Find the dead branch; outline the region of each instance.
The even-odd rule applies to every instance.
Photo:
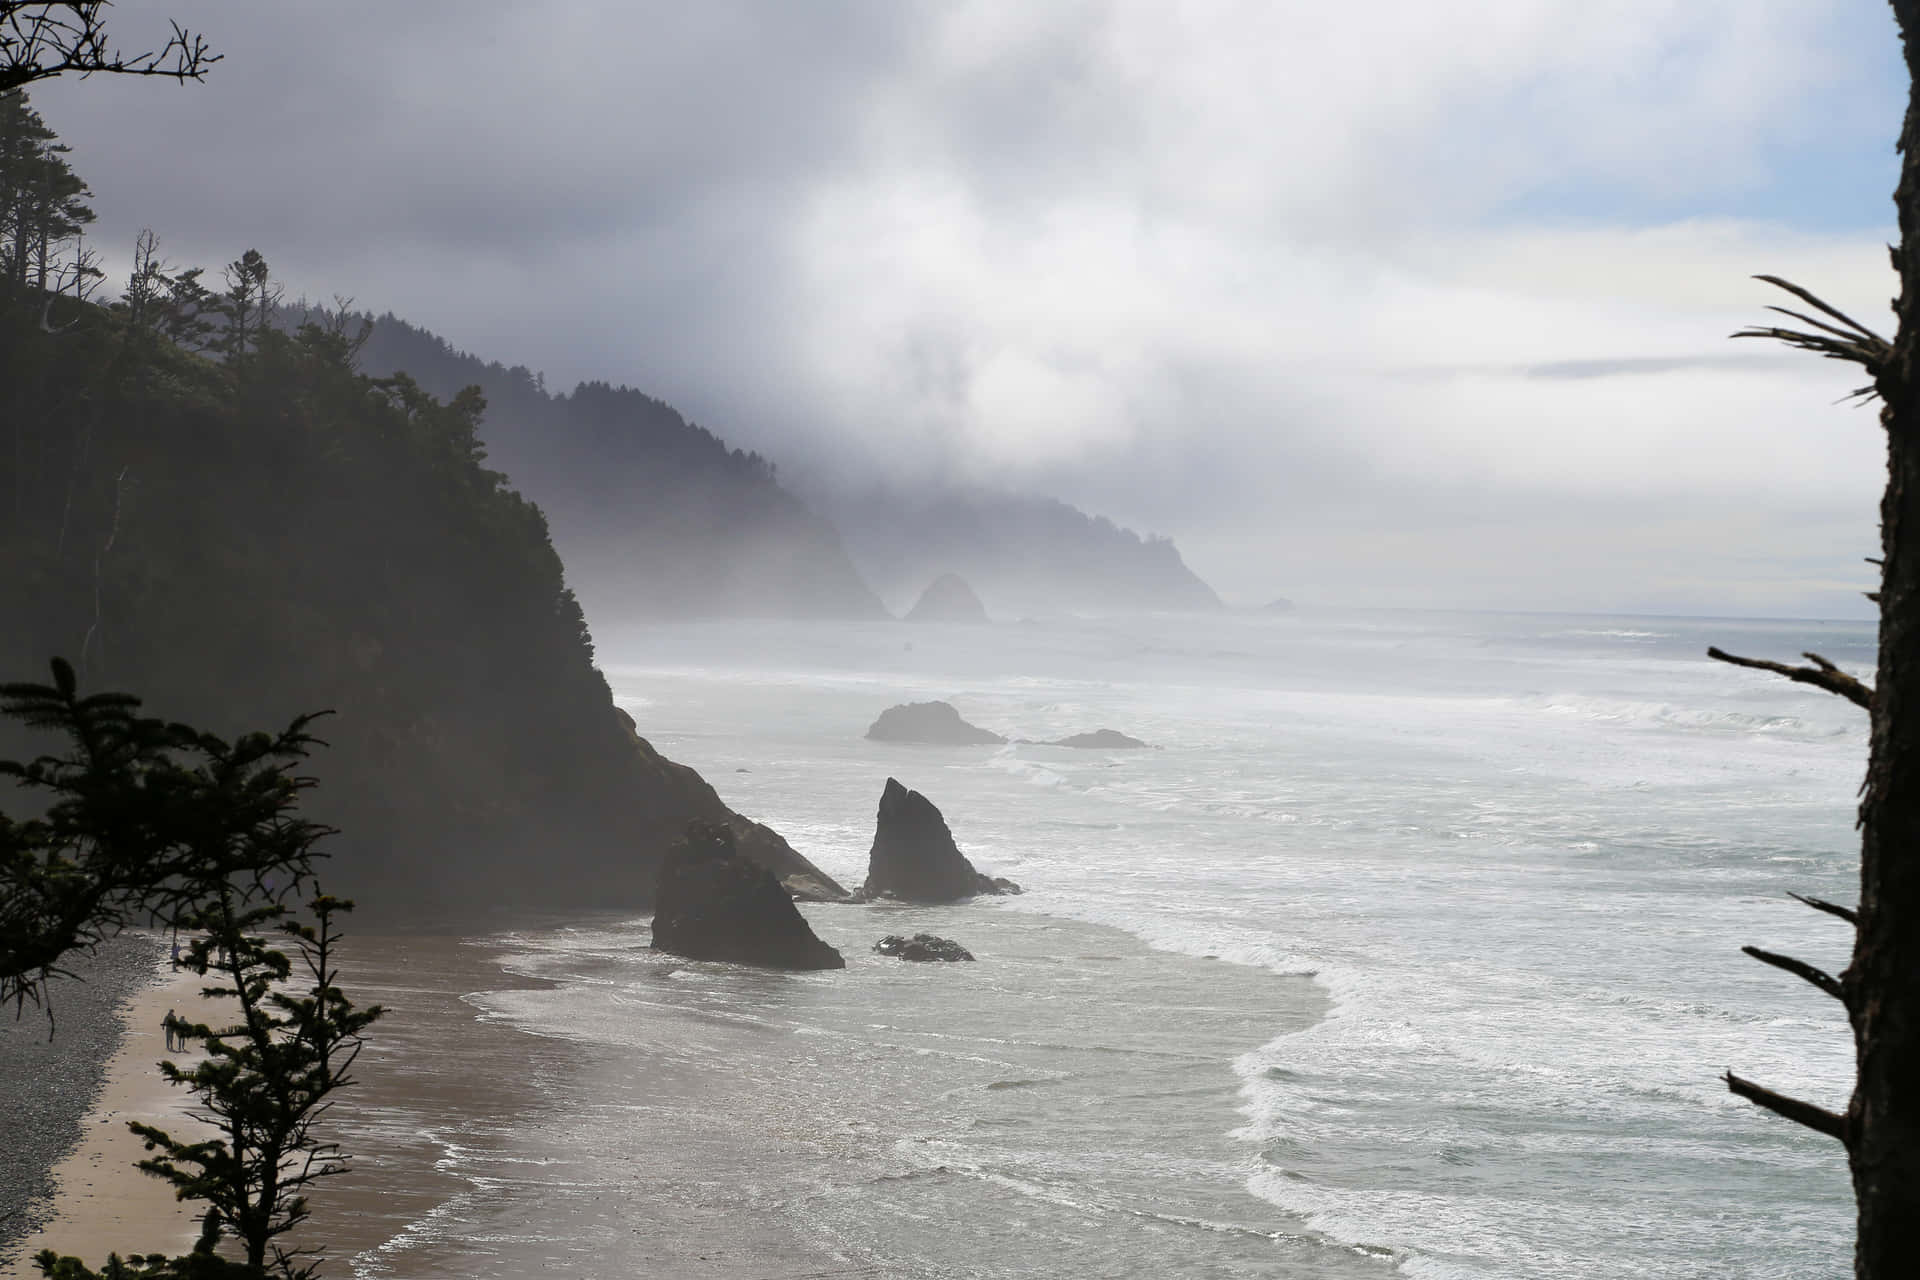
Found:
[[[105,30],[104,0],[0,0],[0,94],[67,73],[85,77],[94,73],[169,78],[182,82],[203,79],[208,67],[223,57],[212,52],[204,38],[171,21],[171,36],[161,48],[128,56],[112,46]]]
[[[1817,910],[1831,914],[1857,926],[1857,913],[1852,909],[1824,900],[1789,892],[1789,896]]]
[[[1760,275],[1755,278],[1789,292],[1832,320],[1838,322],[1838,326],[1785,307],[1769,306],[1769,310],[1787,316],[1808,326],[1804,331],[1770,326],[1752,326],[1733,333],[1734,338],[1766,338],[1831,359],[1842,360],[1862,366],[1878,381],[1892,360],[1893,348],[1887,340],[1808,291],[1781,278],[1769,275]],[[1870,384],[1853,391],[1847,398],[1866,400],[1877,394],[1877,386]]]
[[[1783,1095],[1736,1076],[1730,1070],[1722,1077],[1732,1092],[1777,1115],[1846,1143],[1846,1121],[1843,1116],[1816,1105]]]
[[[1711,658],[1738,666],[1774,672],[1796,682],[1809,684],[1845,698],[1863,708],[1871,710],[1872,692],[1871,688],[1818,655],[1811,653],[1802,654],[1813,666],[1795,667],[1767,660],[1748,658],[1730,654],[1715,647],[1709,647],[1707,654]]]
[[[1836,979],[1822,970],[1792,957],[1767,951],[1753,946],[1742,946],[1742,952],[1764,963],[1774,966],[1801,978],[1844,1004],[1846,1000],[1841,983]]]

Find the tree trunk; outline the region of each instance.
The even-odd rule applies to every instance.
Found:
[[[1861,1280],[1890,1280],[1913,1275],[1920,1259],[1920,860],[1920,611],[1920,0],[1890,0],[1902,34],[1911,94],[1899,141],[1903,164],[1895,197],[1901,238],[1892,258],[1901,281],[1893,359],[1876,381],[1888,443],[1888,481],[1881,508],[1883,556],[1878,671],[1871,721],[1870,760],[1860,814],[1863,837],[1858,925],[1852,962],[1842,977],[1856,1039],[1858,1076],[1848,1113],[1848,1150],[1858,1209],[1856,1276]]]

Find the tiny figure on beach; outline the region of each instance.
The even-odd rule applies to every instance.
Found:
[[[176,1033],[174,1026],[175,1011],[170,1008],[163,1019],[163,1028],[166,1039],[166,1051],[170,1053],[175,1052],[179,1046],[179,1038]]]
[[[180,968],[181,960],[179,943],[176,939],[171,946],[171,963],[172,969],[176,971]]]

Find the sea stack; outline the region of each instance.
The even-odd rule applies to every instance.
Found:
[[[1115,730],[1103,728],[1095,731],[1068,736],[1042,745],[1081,749],[1133,750],[1149,748],[1150,744]]]
[[[987,623],[989,619],[982,603],[969,585],[955,573],[943,573],[927,587],[911,610],[905,616],[905,620],[913,622],[942,622]]]
[[[868,875],[860,895],[867,899],[887,898],[918,903],[947,903],[982,894],[1019,893],[1019,887],[1009,880],[992,878],[978,872],[958,849],[940,811],[925,797],[888,777],[879,805],[875,839],[871,850]]]
[[[736,848],[734,833],[723,824],[695,823],[689,826],[686,837],[666,854],[659,869],[652,948],[693,959],[721,961],[793,970],[837,969],[846,967],[840,952],[817,937],[773,872],[744,856]]]
[[[864,735],[870,740],[933,745],[999,745],[1008,741],[1004,737],[966,722],[951,704],[941,701],[901,704],[886,709]]]

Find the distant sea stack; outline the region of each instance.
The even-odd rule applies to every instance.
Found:
[[[867,899],[886,898],[922,903],[947,903],[978,895],[1016,893],[1021,889],[1010,880],[991,878],[977,871],[958,849],[940,811],[925,797],[888,777],[879,806],[875,837],[870,856],[868,876],[859,896]]]
[[[923,622],[987,623],[989,619],[982,603],[969,585],[955,573],[942,573],[927,587],[911,610],[905,616],[906,621]]]
[[[1000,745],[1007,741],[1005,737],[966,722],[951,704],[941,701],[903,704],[886,709],[865,734],[869,740],[930,745]]]
[[[660,867],[653,927],[653,949],[690,958],[795,970],[844,969],[845,961],[837,950],[819,939],[772,872],[738,852],[732,830],[716,824],[690,824],[686,838],[667,853]]]
[[[1081,749],[1146,749],[1150,747],[1148,743],[1112,729],[1101,729],[1092,732],[1073,735],[1044,744],[1052,746]]]

